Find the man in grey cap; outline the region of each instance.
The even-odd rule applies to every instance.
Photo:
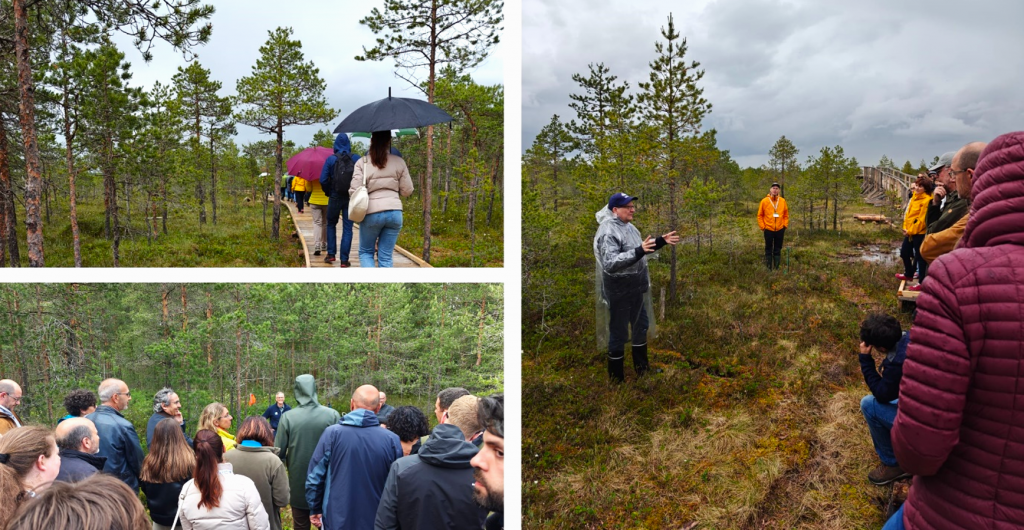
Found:
[[[606,211],[603,207],[596,215],[599,225],[594,241],[594,251],[601,274],[599,284],[601,288],[600,300],[607,304],[608,318],[608,371],[613,381],[621,383],[624,379],[624,346],[632,331],[632,352],[634,367],[639,377],[648,370],[647,335],[649,324],[646,308],[645,295],[649,290],[649,280],[646,256],[658,250],[666,244],[676,245],[680,238],[672,231],[656,238],[649,236],[642,239],[639,231],[632,223],[636,206],[632,203],[637,199],[623,193],[615,193],[609,199]]]
[[[971,204],[966,198],[960,197],[957,191],[954,175],[951,168],[956,151],[950,151],[942,155],[936,164],[929,168],[929,175],[934,174],[936,184],[931,204],[926,215],[926,236],[947,230],[968,213]],[[906,290],[918,291],[927,274],[927,264],[923,259],[920,264],[919,283],[915,286],[908,286]]]

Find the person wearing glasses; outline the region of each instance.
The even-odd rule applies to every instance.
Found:
[[[0,380],[0,436],[11,430],[22,426],[20,419],[13,410],[16,406],[20,404],[22,397],[22,390],[19,384],[12,380],[8,379]]]
[[[106,379],[100,383],[97,394],[102,404],[92,413],[85,416],[95,424],[100,439],[98,456],[107,458],[102,471],[118,478],[138,494],[139,488],[139,477],[142,465],[143,455],[139,438],[132,423],[121,414],[128,408],[131,398],[131,394],[126,383],[118,379]]]
[[[963,235],[970,216],[970,207],[973,197],[972,192],[973,176],[979,157],[987,145],[983,142],[974,142],[966,145],[959,150],[953,158],[949,171],[950,178],[955,186],[955,192],[961,201],[966,204],[965,212],[951,225],[946,229],[926,235],[921,245],[921,258],[930,262],[953,250]],[[920,290],[919,284],[915,290]]]
[[[227,408],[222,404],[215,402],[206,406],[200,415],[199,422],[199,430],[208,430],[216,432],[223,440],[223,445],[226,452],[234,449],[236,444],[234,436],[229,432],[233,418]]]
[[[932,202],[928,209],[926,217],[927,228],[925,240],[930,235],[936,234],[948,229],[967,214],[969,207],[969,202],[958,193],[955,182],[955,177],[951,168],[956,151],[950,151],[942,155],[936,164],[929,168],[929,174],[935,174],[935,185]],[[924,263],[919,272],[919,285],[904,288],[910,291],[920,291],[927,274],[927,265],[931,260],[924,256]]]
[[[759,226],[763,233],[765,241],[765,263],[769,270],[778,269],[781,263],[781,250],[785,232],[789,222],[789,214],[786,200],[780,196],[781,186],[777,183],[772,183],[769,193],[760,203],[757,218]]]
[[[615,193],[610,197],[606,208],[602,208],[596,215],[599,226],[594,241],[594,250],[600,280],[598,284],[599,322],[607,322],[609,376],[615,382],[624,382],[624,351],[626,342],[632,331],[632,352],[634,368],[639,378],[648,370],[647,341],[651,312],[647,309],[650,304],[647,256],[667,244],[676,245],[680,238],[672,231],[656,238],[649,235],[644,239],[637,228],[632,225],[636,208],[634,201],[638,198],[622,193]],[[599,323],[599,336],[603,337],[605,331]]]

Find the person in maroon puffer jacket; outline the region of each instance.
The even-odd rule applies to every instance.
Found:
[[[1024,131],[1000,136],[985,148],[974,176],[972,212],[958,249],[937,259],[929,268],[929,278],[918,300],[913,342],[908,349],[892,438],[895,455],[903,468],[915,476],[907,501],[885,528],[945,528],[1000,529],[1024,528]]]

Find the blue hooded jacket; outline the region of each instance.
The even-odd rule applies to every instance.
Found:
[[[392,464],[404,455],[399,437],[388,429],[382,429],[375,413],[369,410],[357,409],[342,417],[340,423],[327,428],[320,438],[309,464],[305,492],[310,514],[322,514],[323,530],[362,530],[373,528],[376,512]]]
[[[329,195],[331,200],[342,199],[333,195],[333,184],[331,180],[333,174],[334,166],[338,158],[338,153],[349,153],[354,162],[360,160],[360,155],[351,153],[351,144],[348,136],[344,133],[339,133],[336,137],[333,149],[335,154],[328,157],[323,166],[320,177],[321,188]],[[349,197],[344,197],[346,203]]]

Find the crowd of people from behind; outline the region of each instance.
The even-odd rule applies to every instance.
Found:
[[[212,402],[201,412],[194,438],[189,437],[178,394],[168,387],[156,393],[146,431],[148,454],[144,455],[137,431],[123,415],[133,396],[123,380],[104,379],[95,394],[77,389],[65,398],[67,413],[53,430],[39,425],[24,425],[15,410],[23,398],[21,386],[11,379],[0,380],[0,498],[0,530],[39,528],[83,529],[238,529],[281,530],[281,509],[290,506],[294,529],[317,527],[327,530],[436,528],[493,529],[503,528],[503,395],[479,398],[463,388],[448,388],[438,393],[434,411],[438,424],[430,431],[425,413],[415,406],[386,406],[386,394],[367,384],[355,390],[345,416],[319,403],[313,375],[297,376],[294,388],[296,407],[288,406],[281,391],[262,416],[247,416],[232,435],[233,417],[224,405]],[[144,492],[146,507],[139,501],[138,492]]]
[[[351,267],[349,259],[354,231],[354,221],[349,218],[350,199],[360,188],[365,187],[368,199],[365,216],[360,222],[358,249],[360,267],[392,267],[394,249],[403,224],[403,211],[402,198],[410,196],[414,190],[409,170],[399,151],[393,147],[390,130],[371,133],[369,150],[364,157],[353,153],[348,135],[344,133],[337,134],[333,148],[334,154],[327,158],[318,177],[307,179],[300,175],[289,175],[282,181],[282,199],[294,201],[298,212],[302,215],[307,204],[311,209],[314,228],[313,256],[319,256],[326,251],[325,263],[339,262],[341,268]],[[337,226],[340,220],[342,224],[341,241],[338,245]]]

